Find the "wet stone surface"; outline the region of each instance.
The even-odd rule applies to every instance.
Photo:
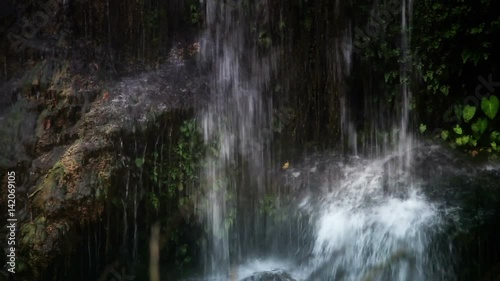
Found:
[[[280,270],[274,270],[272,271],[260,272],[256,273],[251,276],[247,277],[239,281],[296,281],[295,279],[291,277],[291,275],[284,271]]]

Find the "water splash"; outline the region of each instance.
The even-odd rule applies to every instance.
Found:
[[[310,256],[301,269],[298,275],[306,276],[304,280],[407,280],[435,280],[444,273],[433,269],[434,264],[443,264],[441,255],[434,253],[431,249],[434,237],[442,231],[442,217],[439,205],[429,202],[415,187],[404,190],[387,190],[383,167],[387,161],[395,161],[391,157],[369,162],[362,161],[340,168],[343,174],[340,179],[333,182],[326,182],[324,191],[314,199],[308,198],[300,207],[311,215],[314,232],[312,236],[314,240]],[[404,185],[417,184],[405,177]]]
[[[280,234],[298,232],[292,235],[279,236],[281,240],[294,239],[300,242],[284,242],[273,246],[277,251],[273,256],[286,256],[287,262],[277,262],[272,258],[264,262],[251,262],[239,267],[237,279],[247,276],[253,271],[288,270],[297,280],[366,281],[444,280],[450,273],[438,266],[447,266],[447,258],[433,249],[434,237],[441,233],[442,215],[438,205],[430,202],[421,192],[419,183],[413,178],[411,167],[414,142],[410,128],[410,112],[411,91],[402,78],[400,109],[395,116],[373,109],[367,100],[364,105],[374,120],[370,129],[372,134],[382,129],[376,122],[387,123],[394,133],[391,137],[395,146],[388,146],[389,136],[378,142],[375,137],[364,143],[365,147],[372,146],[371,160],[351,159],[352,164],[345,164],[345,159],[336,159],[325,174],[318,176],[323,180],[319,194],[312,194],[313,186],[307,186],[309,195],[300,203],[294,201],[299,212],[288,212],[288,221],[301,221],[292,228],[290,224],[282,225]],[[259,199],[263,198],[268,182],[269,153],[261,143],[261,136],[271,123],[271,101],[264,98],[262,92],[268,85],[275,62],[272,56],[261,56],[255,43],[249,42],[252,35],[250,23],[255,20],[254,13],[263,7],[245,7],[238,3],[206,1],[207,27],[203,40],[203,58],[213,73],[211,88],[212,100],[201,112],[199,119],[207,145],[217,145],[218,154],[210,157],[202,175],[206,188],[206,200],[199,202],[200,216],[204,218],[208,236],[205,252],[206,275],[215,280],[230,280],[235,267],[250,256],[258,256],[259,252],[251,250],[266,246],[261,233],[269,233],[259,214]],[[341,45],[346,41],[353,41],[348,30],[335,42],[334,75],[340,90],[344,91],[343,80],[349,75],[352,50]],[[402,0],[401,11],[402,48],[400,78],[408,75],[407,61],[410,38],[408,27],[411,20],[412,0]],[[357,154],[358,133],[352,122],[348,103],[345,99],[342,103],[342,118],[343,134],[352,150]],[[303,171],[290,171],[293,178],[316,172],[317,168],[309,167]],[[302,218],[307,218],[308,222],[302,223]],[[242,171],[232,167],[243,167]]]

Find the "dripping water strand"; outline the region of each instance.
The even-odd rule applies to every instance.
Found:
[[[211,83],[212,101],[201,111],[200,120],[205,142],[209,145],[215,142],[219,150],[218,155],[210,158],[209,163],[201,174],[207,183],[207,200],[200,206],[206,225],[208,234],[205,264],[208,273],[220,276],[228,276],[233,259],[231,259],[237,252],[239,257],[252,249],[249,237],[258,236],[260,222],[255,216],[256,210],[247,210],[242,213],[253,214],[248,217],[241,216],[237,197],[247,196],[247,207],[252,206],[253,200],[257,201],[265,185],[265,172],[267,160],[258,137],[263,135],[263,129],[268,127],[271,106],[267,106],[261,92],[269,80],[271,61],[257,54],[255,43],[245,42],[245,38],[251,38],[248,28],[254,20],[245,9],[256,9],[257,4],[245,8],[241,2],[231,4],[215,1],[206,1],[206,28],[202,48],[204,61],[213,66],[213,77]],[[244,160],[249,173],[247,181],[243,182],[230,172],[235,167],[239,167]]]

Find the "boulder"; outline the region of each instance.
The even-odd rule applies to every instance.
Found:
[[[290,274],[284,271],[280,270],[275,270],[271,271],[267,271],[255,273],[252,275],[241,280],[239,281],[297,281],[293,278],[292,278]]]

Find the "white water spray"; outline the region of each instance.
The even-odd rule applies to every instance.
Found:
[[[209,64],[213,73],[211,88],[212,101],[202,113],[200,117],[206,144],[217,146],[218,153],[210,158],[202,176],[206,184],[207,200],[200,202],[201,217],[205,218],[208,235],[205,264],[207,273],[220,277],[228,275],[232,265],[231,257],[237,256],[256,243],[248,240],[256,239],[255,235],[263,231],[258,220],[257,203],[251,199],[257,200],[266,184],[265,171],[270,154],[263,143],[262,137],[269,126],[271,103],[263,98],[262,92],[269,82],[273,60],[258,54],[255,39],[249,39],[251,23],[257,20],[248,14],[257,9],[256,7],[247,7],[237,2],[206,1],[206,30],[202,46],[205,63]],[[244,183],[236,181],[234,167],[241,167],[243,159],[246,165],[247,179]],[[247,215],[240,214],[239,206],[242,202],[249,205],[246,209]],[[244,192],[252,191],[251,198],[247,199]],[[237,234],[235,228],[240,230]]]
[[[311,256],[296,276],[304,276],[304,280],[343,280],[347,281],[368,280],[378,281],[393,280],[404,281],[409,280],[416,281],[433,280],[444,273],[432,270],[433,266],[442,260],[429,250],[435,234],[440,232],[441,218],[438,206],[430,202],[413,187],[404,191],[391,192],[387,187],[387,181],[383,167],[393,158],[388,158],[370,162],[362,161],[352,165],[338,167],[343,173],[341,179],[333,182],[325,182],[322,194],[315,199],[309,198],[301,206],[313,218],[314,240]],[[410,185],[415,183],[406,178],[399,183],[403,185]]]
[[[280,251],[302,253],[300,258],[292,255],[284,262],[276,261],[275,257],[261,261],[254,261],[239,267],[237,279],[249,276],[251,271],[281,269],[286,270],[299,280],[316,281],[419,281],[444,280],[451,273],[436,265],[446,265],[445,258],[432,250],[434,238],[439,232],[442,219],[438,205],[429,202],[420,191],[419,184],[412,178],[411,167],[414,143],[410,128],[410,111],[411,91],[402,78],[401,95],[401,108],[396,118],[384,116],[385,112],[371,111],[377,120],[390,118],[395,146],[389,147],[386,143],[374,142],[376,147],[370,161],[356,160],[344,165],[340,159],[330,169],[341,175],[334,180],[327,180],[332,174],[316,175],[324,178],[320,193],[307,198],[296,207],[309,218],[309,223],[289,231],[298,231],[309,244],[296,243],[298,249],[280,249]],[[269,155],[259,142],[263,132],[270,124],[270,102],[263,98],[262,91],[269,81],[274,60],[260,57],[255,46],[245,41],[249,21],[241,5],[207,1],[207,30],[204,38],[203,55],[212,67],[213,77],[211,88],[213,100],[202,113],[200,117],[206,143],[218,145],[219,154],[211,158],[202,175],[207,185],[207,200],[200,202],[201,217],[205,219],[208,235],[205,264],[207,274],[218,280],[227,280],[240,260],[247,258],[248,248],[262,246],[257,236],[267,230],[259,220],[257,201],[264,195]],[[412,8],[412,0],[402,0],[401,10],[402,50],[403,62],[407,59],[410,37],[408,33]],[[335,75],[339,81],[350,71],[341,69],[343,64],[350,68],[350,49],[342,49],[344,38],[336,43],[338,66]],[[342,125],[350,146],[357,153],[357,132],[348,116],[347,103],[343,102]],[[231,168],[243,163],[247,166],[243,182],[232,175]],[[294,178],[317,171],[316,167],[309,167],[305,170],[292,173]],[[407,62],[400,66],[400,78],[408,75]],[[374,125],[372,133],[380,129]],[[288,220],[299,220],[291,215]],[[351,40],[350,33],[346,32],[347,39]]]

